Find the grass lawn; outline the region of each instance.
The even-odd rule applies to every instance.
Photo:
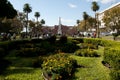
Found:
[[[104,65],[100,62],[103,60],[103,49],[105,48],[100,47],[98,51],[101,55],[102,56],[97,58],[93,57],[84,57],[72,56],[74,55],[70,56],[78,61],[78,65],[79,64],[81,65],[85,67],[82,68],[77,68],[76,72],[75,73],[75,80],[110,80],[109,71],[110,71],[107,67],[103,66]]]
[[[43,78],[41,74],[42,74],[42,70],[39,68],[35,68],[29,67],[32,65],[32,61],[36,58],[25,58],[11,57],[6,57],[6,59],[7,59],[12,62],[12,63],[2,75],[0,75],[0,80],[43,80]]]
[[[27,67],[9,67],[5,72],[4,74],[0,76],[0,80],[43,80],[43,78],[41,74],[42,74],[42,73],[41,69],[37,68],[36,69]]]
[[[71,80],[110,80],[109,73],[109,69],[107,67],[103,66],[101,62],[103,59],[103,49],[105,49],[101,47],[100,46],[98,51],[101,55],[101,57],[81,57],[73,55],[71,55],[71,57],[77,60],[80,65],[84,66],[85,67],[77,68],[77,69],[75,73],[75,75],[74,79]],[[0,80],[43,80],[43,78],[41,74],[42,74],[42,70],[39,68],[33,68],[28,66],[31,66],[32,59],[33,60],[36,58],[23,58],[9,57],[11,58],[7,57],[6,59],[10,59],[8,60],[12,61],[13,64],[11,65],[10,66],[1,76],[0,74]]]

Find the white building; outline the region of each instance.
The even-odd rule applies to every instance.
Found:
[[[104,10],[98,13],[98,20],[100,21],[101,25],[100,24],[99,28],[105,28],[105,24],[102,20],[105,12],[110,10],[111,9],[119,6],[120,8],[120,2],[117,3]]]

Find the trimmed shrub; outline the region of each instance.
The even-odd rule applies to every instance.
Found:
[[[42,69],[42,65],[44,60],[44,58],[40,56],[35,60],[33,62],[33,67],[36,68],[41,67]]]
[[[51,43],[55,43],[56,41],[56,36],[54,35],[47,39],[47,41],[49,41]]]
[[[84,43],[84,38],[75,38],[77,39],[73,39],[79,41],[80,43]]]
[[[47,54],[55,51],[55,47],[54,44],[51,44],[47,41],[43,41],[42,43],[36,44],[35,45],[35,46],[41,48],[39,49],[45,50],[44,53],[45,54]]]
[[[95,38],[97,39],[91,38],[84,38],[84,43],[89,43],[95,45],[100,45],[101,43],[101,39]]]
[[[100,56],[95,50],[89,49],[80,49],[78,50],[74,53],[74,54],[78,56],[91,57],[99,57]]]
[[[9,43],[11,42],[7,41],[3,41],[5,42],[0,42],[0,47],[6,50],[10,49],[9,48]]]
[[[120,80],[120,70],[111,70],[110,74],[111,78],[111,80]]]
[[[81,43],[80,48],[83,49],[89,49],[87,48],[92,49],[98,49],[98,45],[96,45],[89,43]]]
[[[105,48],[104,55],[104,61],[109,63],[113,69],[114,67],[115,70],[119,70],[120,68],[120,52],[119,48],[117,49],[118,48],[113,49],[115,48]]]
[[[118,47],[116,48],[105,48],[104,55],[104,61],[108,63],[109,63],[112,68],[111,67],[110,77],[111,75],[111,80],[119,80],[120,76],[120,49],[119,51],[120,48]]]
[[[75,46],[77,45],[70,42],[66,42],[68,43],[63,44],[63,46],[61,46],[61,51],[67,53],[72,53],[76,51],[78,48],[79,50],[79,46]]]
[[[39,55],[40,49],[41,48],[21,48],[19,51],[18,49],[17,56],[26,57],[32,57],[39,56],[38,53]]]
[[[61,36],[59,41],[61,42],[59,43],[67,43],[67,36]]]
[[[75,68],[75,66],[74,68],[75,64],[77,64],[76,60],[75,60],[71,58],[67,55],[63,53],[58,53],[60,54],[57,54],[47,57],[47,59],[43,61],[42,67],[44,72],[48,74],[49,75],[51,75],[52,80],[63,80],[70,79],[68,78],[72,76],[70,75],[72,75]]]
[[[5,50],[2,48],[0,48],[0,58],[3,58],[5,55]]]
[[[10,62],[7,60],[0,59],[0,74],[2,74],[11,63],[12,62]]]
[[[44,40],[42,39],[32,39],[31,42],[34,43],[40,43]]]
[[[77,40],[72,40],[72,43],[77,44],[81,43]]]

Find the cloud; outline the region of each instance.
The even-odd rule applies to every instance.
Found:
[[[87,0],[85,1],[90,2],[94,1],[99,2],[103,4],[111,3],[117,1],[115,0]]]
[[[76,8],[77,6],[77,5],[70,3],[68,3],[68,6],[71,8]]]
[[[105,4],[117,1],[115,0],[101,0],[101,3]]]
[[[87,2],[91,2],[94,1],[98,2],[100,0],[87,0]]]

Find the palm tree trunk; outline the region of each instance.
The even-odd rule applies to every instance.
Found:
[[[85,32],[86,30],[86,19],[85,21]]]
[[[96,16],[97,18],[96,14],[96,10],[95,13],[95,23],[96,33],[96,37],[98,37],[98,28],[96,22],[97,24],[97,21]]]
[[[98,13],[97,15],[95,11],[95,17],[96,23],[95,24],[96,26],[97,38],[99,38],[99,30],[98,19]]]
[[[27,35],[28,31],[27,33],[28,23],[28,14],[27,12],[27,17],[26,28],[26,37],[27,39]]]

